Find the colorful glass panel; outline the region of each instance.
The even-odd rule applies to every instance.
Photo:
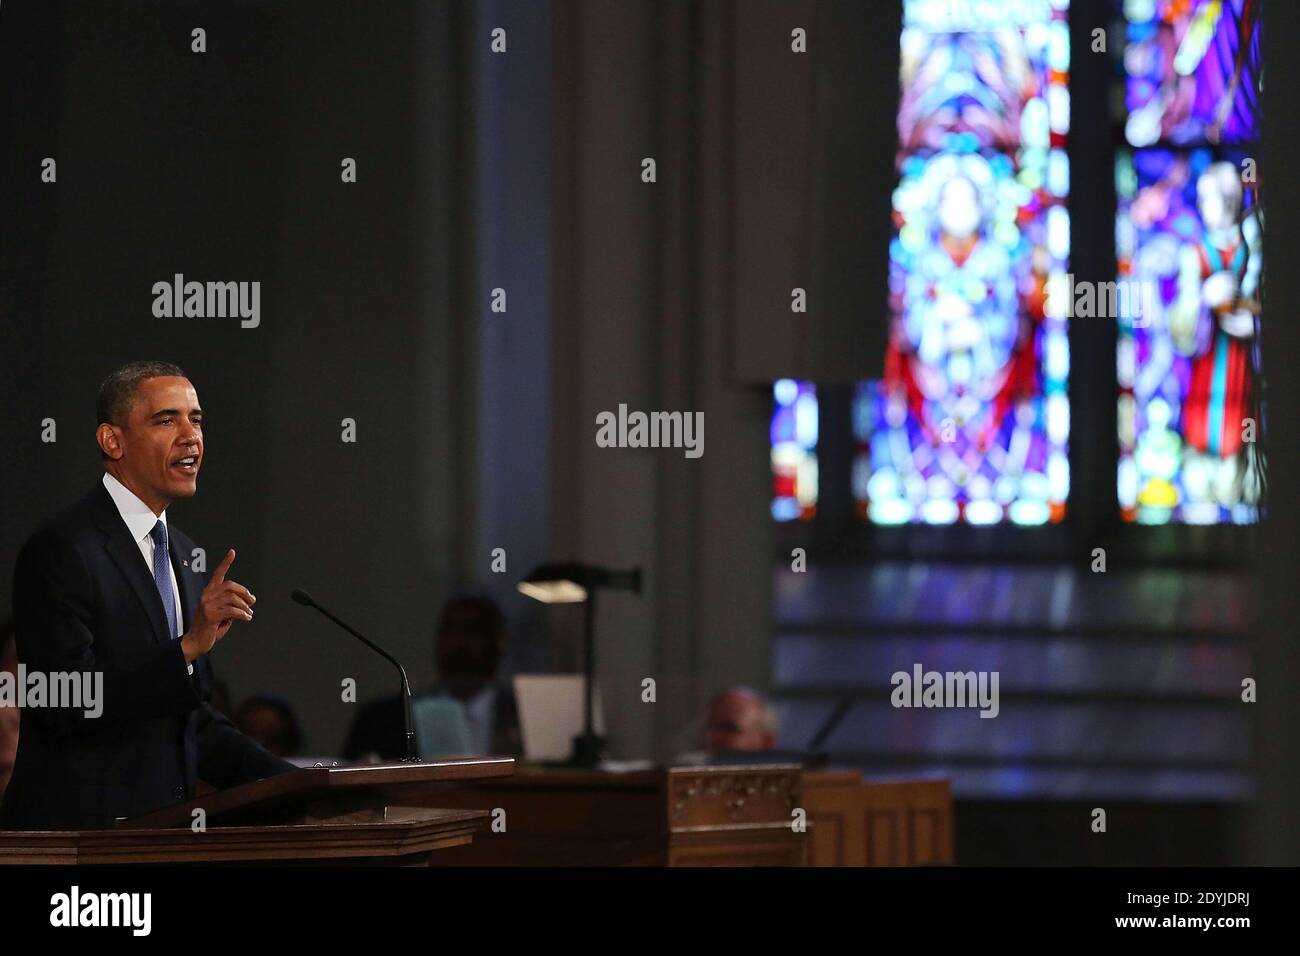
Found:
[[[818,496],[818,467],[817,463],[818,419],[819,411],[815,387],[811,383],[782,378],[775,383],[773,389],[774,406],[770,434],[771,460],[774,484],[772,507],[773,518],[780,521],[809,520],[815,516]]]
[[[860,517],[878,523],[1042,524],[1063,519],[1070,481],[1067,447],[1069,428],[1067,319],[1044,308],[1049,284],[1065,280],[1070,246],[1069,165],[1065,147],[1070,124],[1068,0],[1007,0],[962,4],[939,0],[909,0],[905,6],[901,45],[898,167],[889,295],[891,331],[882,380],[859,385],[852,414],[858,444],[852,483]]]
[[[1140,149],[1119,151],[1116,160],[1118,273],[1150,290],[1140,316],[1120,316],[1118,356],[1120,461],[1117,479],[1118,504],[1125,520],[1147,524],[1251,523],[1257,519],[1260,490],[1260,284],[1262,268],[1262,226],[1250,140],[1259,135],[1259,3],[1250,0],[1130,0],[1124,6],[1129,33],[1122,64],[1127,95],[1126,139]]]

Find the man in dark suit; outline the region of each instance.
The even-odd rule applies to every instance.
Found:
[[[101,713],[74,708],[23,707],[15,768],[0,809],[0,829],[85,829],[111,826],[116,817],[137,815],[194,797],[198,780],[222,788],[294,769],[247,738],[207,703],[213,679],[207,655],[228,633],[234,621],[252,621],[255,595],[227,577],[236,552],[228,551],[205,585],[193,542],[167,521],[166,508],[175,500],[193,496],[204,453],[202,414],[193,385],[179,368],[166,363],[136,361],[113,372],[99,390],[97,437],[105,472],[102,482],[86,497],[49,521],[28,540],[17,558],[14,581],[14,612],[19,659],[30,672],[102,674]]]

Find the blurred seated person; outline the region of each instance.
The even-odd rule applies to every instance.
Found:
[[[439,680],[421,695],[451,699],[460,704],[469,738],[469,753],[483,755],[518,756],[522,751],[516,701],[511,686],[496,679],[504,647],[505,625],[503,614],[493,600],[485,596],[462,594],[451,598],[443,608],[435,636],[434,647]],[[406,756],[403,704],[400,694],[364,704],[354,720],[344,748],[344,758],[350,761],[397,760]]]
[[[288,701],[278,695],[268,694],[257,694],[245,701],[234,716],[234,722],[240,731],[260,744],[275,756],[286,758],[297,756],[303,748],[304,736],[295,713]]]
[[[673,764],[698,766],[717,762],[734,764],[735,760],[722,760],[722,755],[771,752],[776,748],[776,720],[774,711],[761,694],[751,688],[738,686],[721,692],[711,698],[706,707],[702,739],[703,749],[680,752],[673,759]]]
[[[12,775],[17,751],[20,717],[20,711],[17,705],[7,706],[5,701],[0,700],[0,796],[2,796]],[[0,671],[9,674],[4,680],[17,689],[17,651],[12,621],[0,622]]]
[[[715,695],[708,704],[705,744],[709,753],[732,752],[757,752],[774,750],[776,746],[776,720],[772,708],[758,692],[746,687],[735,687]]]

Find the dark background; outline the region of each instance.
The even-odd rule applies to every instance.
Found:
[[[109,370],[128,359],[161,357],[190,374],[205,409],[206,459],[196,499],[176,504],[170,516],[216,559],[230,546],[240,552],[231,574],[260,596],[259,622],[224,645],[215,666],[238,700],[256,690],[276,690],[310,710],[309,731],[318,753],[334,752],[350,715],[338,698],[341,677],[357,677],[362,700],[396,688],[388,666],[286,599],[296,585],[390,642],[423,681],[430,674],[429,623],[441,599],[467,569],[474,462],[472,370],[455,351],[474,324],[466,309],[473,244],[448,241],[464,231],[472,181],[457,154],[469,135],[464,44],[450,44],[466,10],[450,4],[416,16],[417,4],[336,4],[6,3],[2,33],[5,107],[4,196],[4,466],[0,501],[0,580],[6,606],[16,548],[44,516],[89,490],[102,474],[93,442],[95,390]],[[244,330],[237,319],[154,318],[151,286],[176,272],[191,280],[260,280],[262,325]],[[57,159],[58,184],[39,183],[40,162]],[[358,183],[341,184],[340,161],[357,158]],[[207,29],[207,53],[190,52],[192,27]],[[57,422],[57,443],[41,443],[39,421]],[[357,420],[357,443],[340,441],[345,416]]]

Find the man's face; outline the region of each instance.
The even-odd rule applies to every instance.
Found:
[[[494,679],[499,661],[500,651],[495,638],[471,627],[457,626],[454,622],[438,634],[436,647],[439,673],[444,680],[490,681]]]
[[[278,708],[261,704],[256,704],[242,708],[238,716],[238,726],[243,733],[259,743],[274,755],[284,757],[292,756],[290,743],[292,736],[292,729],[286,717]]]
[[[194,496],[203,456],[202,415],[195,390],[188,379],[170,376],[146,379],[140,385],[123,426],[113,426],[117,444],[109,452],[115,476],[148,505],[166,507],[172,500]]]
[[[712,752],[741,751],[762,751],[772,749],[775,744],[774,735],[763,728],[761,706],[758,701],[747,695],[730,693],[713,700],[709,708],[706,735],[706,746]]]

